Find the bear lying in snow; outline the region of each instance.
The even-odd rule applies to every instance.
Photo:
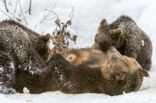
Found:
[[[106,19],[104,19],[102,20],[97,33],[95,37],[95,42],[93,46],[94,49],[99,49],[105,51],[107,51],[110,46],[112,46],[116,47],[119,52],[123,55],[125,55],[129,57],[135,58],[143,68],[143,69],[150,70],[151,66],[152,45],[150,38],[147,36],[145,32],[143,32],[131,18],[126,16],[122,16],[117,19],[117,20],[110,24],[107,23]]]
[[[99,50],[89,49],[72,49],[65,52],[62,55],[58,54],[53,54],[53,55],[48,64],[54,74],[53,75],[55,80],[58,85],[59,89],[60,90],[65,93],[104,93],[110,95],[116,95],[121,94],[124,92],[129,93],[127,92],[137,91],[141,86],[143,79],[144,76],[148,76],[148,73],[139,65],[135,59],[125,56],[121,55],[114,47],[112,47],[107,51],[109,52],[103,52]]]

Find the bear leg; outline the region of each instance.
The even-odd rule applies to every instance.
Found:
[[[12,94],[17,93],[15,92],[17,91],[12,88],[14,84],[15,80],[15,69],[12,57],[11,58],[10,53],[6,53],[6,52],[0,50],[0,93],[8,94]]]
[[[69,74],[72,72],[74,72],[74,70],[71,64],[67,61],[59,54],[53,54],[53,55],[50,61],[50,65],[52,65],[51,69],[52,68],[54,72],[54,76],[59,85],[60,90],[65,93],[72,93],[72,91],[74,87],[74,85],[70,78],[71,75]]]

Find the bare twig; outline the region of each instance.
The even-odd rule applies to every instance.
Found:
[[[20,10],[21,13],[23,17],[25,23],[27,26],[27,21],[22,8],[21,4],[21,0],[19,0]]]
[[[56,5],[56,1],[52,9],[51,10],[47,10],[46,8],[46,12],[47,11],[53,14],[54,14],[55,18],[59,18],[58,17],[57,13],[52,10],[54,9]]]
[[[71,21],[73,19],[74,15],[74,7],[72,7],[72,10],[69,15]]]
[[[20,0],[17,0],[16,3],[14,11],[14,14],[13,14],[15,18],[17,7],[17,6],[19,2],[18,1]]]
[[[33,30],[35,31],[36,27],[37,29],[37,25],[36,23]]]
[[[52,10],[51,11],[49,11],[55,15],[55,18],[59,18],[58,17],[57,13]]]
[[[14,15],[10,13],[2,11],[1,9],[0,12],[1,12],[12,20],[21,22],[22,20]]]
[[[8,12],[9,12],[7,5],[6,0],[4,0],[4,5],[7,13]]]
[[[0,11],[1,12],[8,17],[13,20],[14,20],[12,16],[5,12],[1,10]]]
[[[47,19],[50,14],[49,12],[48,14],[44,16],[42,20],[39,22],[42,23]]]
[[[29,9],[29,15],[31,15],[31,11],[32,5],[32,0],[30,0]]]
[[[55,16],[54,18],[58,18],[57,14],[53,11],[54,7],[55,9],[56,4],[57,3],[55,3],[52,9],[52,10],[48,10],[46,9],[44,10],[48,12],[49,13],[42,18],[44,19],[41,19],[40,23],[43,23],[46,19],[47,21],[47,19],[52,12]]]

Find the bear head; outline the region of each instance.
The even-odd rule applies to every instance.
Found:
[[[89,48],[83,48],[79,49],[72,49],[68,50],[63,53],[62,54],[65,60],[66,60],[72,64],[74,66],[79,66],[77,67],[84,66],[82,67],[86,68],[84,67],[91,68],[101,67],[101,66],[107,57],[106,56],[102,51]]]
[[[145,77],[149,76],[148,72],[144,69],[141,66],[135,59],[122,55],[117,51],[115,47],[110,47],[110,48],[107,53],[107,59],[105,63],[103,65],[101,69],[102,72],[105,79],[110,80],[113,78],[114,79],[117,81],[122,81],[126,83],[124,87],[123,88],[123,89],[125,92],[136,91],[141,87],[144,75]]]
[[[38,41],[38,44],[36,48],[39,54],[43,59],[46,63],[50,58],[50,56],[51,52],[49,47],[50,39],[50,34],[46,34],[48,35],[40,36],[40,37]]]
[[[106,19],[103,19],[101,22],[95,37],[95,45],[94,43],[95,48],[98,48],[104,51],[109,49],[110,46],[116,46],[114,47],[118,48],[118,46],[122,45],[120,41],[121,38],[123,34],[123,29],[121,28],[112,29],[107,22]]]

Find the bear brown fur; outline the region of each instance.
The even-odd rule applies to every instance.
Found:
[[[9,94],[15,93],[18,92],[22,93],[23,92],[23,88],[26,87],[29,89],[30,93],[40,93],[48,91],[53,91],[58,90],[58,87],[54,78],[53,72],[51,68],[47,67],[43,60],[40,58],[39,60],[44,63],[44,66],[39,68],[43,68],[42,69],[40,72],[32,74],[29,69],[24,70],[21,68],[16,68],[15,63],[15,59],[9,51],[7,47],[2,43],[4,42],[0,40],[0,93]],[[36,57],[32,55],[31,58],[32,61],[33,59],[35,63]]]
[[[4,94],[11,93],[15,93],[15,91],[12,87],[12,86],[15,82],[15,71],[14,73],[15,69],[14,62],[13,63],[13,58],[8,51],[4,46],[2,42],[0,40],[0,93],[6,93]]]
[[[13,20],[5,20],[1,22],[0,23],[0,29],[2,37],[1,38],[7,38],[7,36],[10,37],[10,41],[11,40],[15,43],[11,44],[13,45],[13,44],[18,42],[18,38],[20,38],[23,42],[25,41],[30,43],[32,47],[36,50],[43,59],[44,61],[48,61],[50,57],[49,54],[50,56],[49,44],[50,40],[50,36],[49,34],[42,36],[36,32],[31,30],[32,29],[30,29],[19,23]],[[20,39],[19,42],[19,44],[23,46],[21,43]],[[3,35],[6,33],[5,37]],[[25,45],[27,48],[26,42]],[[15,48],[13,49],[17,49],[19,48]],[[18,37],[16,38],[16,35]]]
[[[0,87],[3,90],[0,90],[0,92],[5,93],[9,92],[14,93],[16,93],[13,91],[17,90],[14,88],[22,89],[24,89],[19,86],[20,85],[24,86],[24,83],[33,87],[34,89],[35,87],[35,85],[30,85],[29,81],[25,82],[24,79],[27,79],[31,81],[32,83],[32,80],[36,81],[32,78],[43,76],[41,75],[46,69],[46,63],[50,58],[50,53],[49,46],[48,44],[50,39],[50,35],[41,36],[37,33],[25,27],[19,23],[16,22],[11,20],[6,20],[1,22],[0,23],[0,53],[1,51],[0,58],[1,58],[0,65],[2,65],[3,71],[5,71],[1,74],[0,75],[0,82],[4,82],[3,83]],[[9,67],[10,64],[11,62],[13,67]],[[8,91],[12,89],[9,88],[13,88],[16,90]],[[10,79],[8,81],[8,74]],[[23,75],[26,73],[28,75]],[[15,69],[10,69],[10,68],[14,68]],[[8,82],[10,83],[8,86]],[[20,81],[23,80],[23,82]],[[22,78],[17,78],[20,77]]]
[[[13,90],[14,89],[18,92],[23,93],[23,88],[26,87],[29,91],[30,93],[35,94],[41,93],[49,91],[54,91],[59,90],[58,85],[55,79],[54,80],[54,75],[52,69],[47,67],[48,68],[43,69],[45,70],[43,71],[39,74],[34,74],[32,75],[28,72],[30,71],[25,71],[23,72],[22,70],[18,70],[16,73],[15,78],[16,78],[15,85],[13,86]]]
[[[107,52],[103,52],[99,50],[89,49],[75,49],[69,50],[65,52],[61,55],[62,54],[53,54],[53,55],[48,64],[49,65],[50,65],[52,69],[54,74],[53,74],[60,90],[65,93],[104,93],[110,95],[116,95],[121,94],[124,92],[129,93],[127,92],[137,91],[141,86],[143,79],[144,76],[148,76],[148,73],[139,65],[135,59],[125,56],[121,55],[114,47],[111,47]]]
[[[10,52],[12,56],[13,55],[16,68],[18,68],[29,69],[30,71],[35,73],[40,72],[40,68],[42,71],[42,69],[45,65],[44,60],[46,63],[50,57],[50,52],[48,44],[49,42],[50,36],[49,34],[45,36],[41,36],[35,32],[12,20],[6,20],[1,22],[0,23],[0,39],[3,43],[3,44],[7,49],[8,47],[8,52]]]
[[[107,23],[106,19],[104,19],[102,20],[97,33],[95,37],[95,42],[93,46],[94,49],[99,49],[105,51],[107,51],[110,46],[112,46],[116,47],[119,52],[123,55],[134,58],[138,61],[143,68],[147,70],[150,70],[151,66],[152,45],[150,38],[148,37],[144,31],[140,29],[137,25],[130,17],[126,16],[122,16],[117,19],[117,20],[110,24]]]

